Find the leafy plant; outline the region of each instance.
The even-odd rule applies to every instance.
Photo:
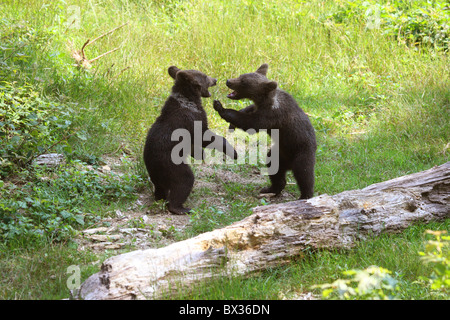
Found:
[[[444,291],[448,293],[450,286],[450,236],[446,236],[447,231],[437,231],[427,230],[426,232],[434,236],[436,240],[429,240],[426,245],[424,252],[418,252],[424,262],[428,264],[432,264],[434,268],[430,278],[421,278],[429,282],[431,289]]]
[[[103,173],[83,165],[79,162],[73,162],[61,167],[54,172],[35,168],[35,178],[29,177],[32,181],[27,183],[20,188],[14,184],[8,183],[0,190],[0,239],[6,242],[21,238],[37,238],[48,237],[55,240],[62,240],[73,235],[75,230],[97,221],[101,216],[102,212],[97,208],[101,205],[106,206],[117,201],[136,198],[135,189],[142,187],[144,183],[141,178],[133,174],[124,174],[120,176],[113,173]],[[96,211],[91,208],[97,206]]]
[[[339,279],[330,284],[315,285],[311,288],[319,288],[323,290],[322,294],[324,298],[329,298],[336,297],[345,300],[349,299],[372,300],[390,300],[396,298],[396,292],[398,289],[397,280],[390,276],[390,270],[375,266],[371,266],[363,270],[352,270],[344,271],[343,274],[352,278],[348,279]]]
[[[74,111],[70,108],[64,105],[60,105],[42,97],[29,85],[19,86],[15,86],[14,83],[2,82],[0,88],[0,176],[4,176],[15,169],[22,168],[31,163],[34,158],[55,148],[61,151],[70,150],[67,140],[71,134],[72,124],[74,117]]]
[[[326,299],[333,299],[335,298],[347,300],[354,299],[368,300],[389,299],[397,299],[400,292],[399,282],[390,275],[391,271],[375,265],[363,270],[352,270],[344,271],[343,274],[352,278],[348,279],[338,279],[330,284],[315,285],[310,288],[318,288],[322,290],[322,296]],[[432,264],[433,268],[430,277],[419,276],[419,280],[428,282],[431,289],[440,291],[445,294],[450,289],[450,236],[446,236],[447,230],[437,231],[427,230],[426,233],[433,235],[436,239],[427,241],[424,252],[419,252],[422,261],[427,264]],[[433,292],[430,295],[435,296]]]

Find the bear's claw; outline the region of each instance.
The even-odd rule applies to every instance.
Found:
[[[220,101],[218,100],[214,100],[213,102],[213,106],[216,111],[218,112],[224,109],[223,108],[223,107]]]

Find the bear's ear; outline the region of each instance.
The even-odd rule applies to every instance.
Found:
[[[265,63],[263,64],[257,69],[256,73],[258,73],[262,75],[266,76],[268,69],[268,65],[269,64]]]
[[[194,75],[188,70],[180,70],[176,75],[176,80],[179,81],[186,82],[196,86],[200,86],[200,85],[197,80],[196,80]]]
[[[174,79],[176,79],[176,74],[181,70],[175,66],[171,66],[168,68],[168,72],[170,76]]]
[[[277,82],[273,81],[272,81],[265,83],[265,87],[268,92],[275,90],[277,87]]]

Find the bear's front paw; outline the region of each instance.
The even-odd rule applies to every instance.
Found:
[[[218,100],[214,100],[213,102],[213,106],[216,111],[220,113],[220,112],[224,110],[224,109],[220,101]]]

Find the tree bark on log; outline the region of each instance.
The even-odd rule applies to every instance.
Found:
[[[309,199],[257,207],[253,209],[253,214],[244,219],[229,226],[160,248],[135,251],[112,257],[104,261],[99,272],[88,278],[81,286],[75,297],[81,299],[155,299],[167,297],[181,289],[186,290],[201,282],[218,277],[242,275],[287,263],[291,258],[298,257],[306,248],[351,248],[357,241],[383,233],[397,233],[417,222],[424,223],[450,218],[450,162],[431,169],[369,186],[363,189],[347,191],[331,196],[325,194]]]

